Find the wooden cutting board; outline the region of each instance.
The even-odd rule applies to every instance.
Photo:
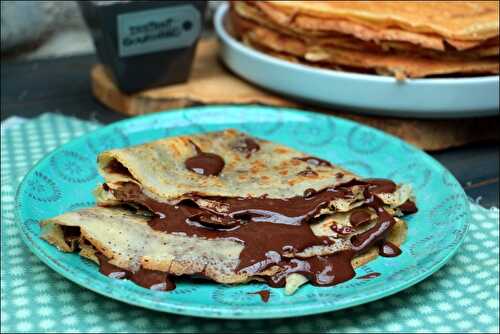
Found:
[[[424,120],[369,116],[362,115],[335,110],[327,110],[306,105],[284,98],[255,86],[233,74],[222,65],[217,56],[218,46],[216,39],[200,40],[189,81],[185,83],[146,90],[138,93],[127,95],[119,90],[103,66],[99,64],[94,66],[91,71],[92,91],[96,98],[103,104],[116,111],[129,115],[137,115],[169,109],[197,105],[220,104],[259,104],[277,106],[294,107],[331,114],[336,116],[350,119],[379,129],[397,136],[423,149],[431,151],[444,149],[463,145],[474,142],[488,140],[500,140],[498,117],[481,118],[462,120]]]

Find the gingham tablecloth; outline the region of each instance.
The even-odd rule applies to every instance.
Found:
[[[471,227],[466,239],[457,254],[445,267],[423,282],[396,295],[358,307],[320,315],[288,319],[249,321],[228,321],[186,317],[151,311],[112,300],[80,287],[52,271],[33,255],[23,243],[14,221],[15,191],[22,178],[33,165],[48,152],[67,141],[101,125],[54,114],[45,114],[35,119],[17,124],[2,130],[1,141],[1,332],[202,332],[210,333],[233,332],[341,332],[499,332],[499,209],[486,209],[476,204],[471,203],[472,216]]]

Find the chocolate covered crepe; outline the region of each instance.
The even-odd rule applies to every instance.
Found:
[[[221,283],[243,283],[253,280],[265,281],[272,286],[286,286],[288,294],[307,281],[320,286],[334,285],[354,277],[353,268],[375,258],[379,252],[382,256],[396,256],[406,234],[406,224],[397,217],[416,211],[410,187],[381,179],[363,179],[322,159],[307,155],[285,146],[251,137],[234,129],[198,135],[169,138],[133,147],[102,152],[98,157],[99,169],[106,181],[96,191],[98,207],[65,214],[42,222],[44,233],[42,237],[65,251],[80,250],[80,254],[99,263],[103,273],[116,277],[128,278],[148,288],[167,289],[174,286],[169,277],[187,275],[200,276]]]

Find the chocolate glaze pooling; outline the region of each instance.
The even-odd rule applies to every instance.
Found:
[[[383,240],[379,245],[379,254],[384,257],[394,257],[399,256],[402,252],[399,247],[388,241],[387,240]]]
[[[363,280],[375,278],[380,276],[381,274],[377,272],[372,272],[374,273],[370,273],[356,278],[356,279],[360,279]]]
[[[120,279],[129,279],[135,283],[143,287],[154,290],[169,291],[175,289],[175,284],[169,280],[167,273],[159,271],[140,268],[137,272],[132,272],[118,267],[110,263],[108,258],[101,253],[97,252],[95,254],[99,261],[100,267],[99,271],[108,277]]]
[[[61,226],[62,231],[63,231],[64,238],[67,242],[68,241],[72,239],[79,238],[81,234],[80,227],[76,226]]]
[[[415,204],[415,203],[410,200],[408,200],[400,206],[399,207],[403,214],[409,214],[416,213],[418,210]]]
[[[294,258],[279,264],[282,270],[275,275],[265,278],[267,283],[271,286],[276,287],[282,287],[285,285],[287,276],[293,273],[298,273],[307,277],[313,285],[322,286],[328,286],[337,284],[353,278],[355,274],[351,264],[352,259],[355,255],[355,252],[351,250],[343,250],[327,256],[318,256],[302,259]]]
[[[354,180],[344,184],[319,191],[306,191],[308,196],[301,196],[285,199],[271,199],[266,197],[252,198],[238,198],[204,197],[203,199],[212,200],[222,203],[226,209],[223,213],[196,205],[196,195],[175,205],[157,202],[144,195],[140,187],[134,183],[127,183],[119,190],[111,190],[117,199],[142,205],[157,214],[148,223],[153,229],[169,233],[178,233],[210,239],[221,238],[230,238],[244,244],[236,271],[254,275],[272,266],[277,266],[281,268],[275,276],[263,277],[269,285],[279,287],[285,285],[287,276],[293,273],[299,273],[307,277],[313,285],[333,285],[351,279],[355,274],[351,264],[353,257],[364,252],[374,245],[381,245],[391,227],[395,224],[395,220],[383,207],[383,203],[375,194],[382,192],[395,191],[396,186],[392,181],[380,179]],[[353,197],[350,186],[361,186],[364,190],[364,205],[373,209],[378,217],[376,224],[366,231],[351,237],[352,249],[342,250],[327,256],[317,256],[306,258],[290,258],[283,255],[297,253],[311,246],[331,245],[335,240],[325,237],[316,237],[309,226],[310,219],[314,217],[334,199]],[[352,218],[356,226],[367,222],[367,209],[360,209],[359,217]],[[382,246],[381,251],[387,253]]]
[[[103,275],[108,276],[114,278],[121,278],[119,279],[126,278],[130,273],[126,270],[122,269],[116,266],[109,263],[109,259],[101,253],[95,253],[95,254],[99,261],[100,266],[99,270]]]
[[[260,297],[262,301],[262,302],[267,303],[269,301],[270,295],[271,294],[269,290],[261,290],[259,291],[246,293],[249,294],[258,294]]]
[[[364,179],[364,183],[365,181],[368,185],[368,188],[371,194],[388,193],[393,193],[397,188],[396,184],[395,183],[391,181],[386,179],[381,179],[374,178],[370,179]]]
[[[210,239],[221,238],[229,238],[240,241],[246,246],[240,254],[240,262],[237,270],[251,274],[257,273],[275,264],[282,262],[282,255],[286,252],[298,252],[306,248],[316,245],[329,245],[329,239],[315,236],[308,224],[302,222],[311,216],[322,207],[328,204],[328,198],[338,197],[338,192],[328,192],[301,204],[298,198],[286,200],[259,198],[243,200],[233,199],[226,200],[230,210],[222,215],[238,222],[229,228],[225,226],[207,225],[200,217],[207,218],[207,212],[196,206],[193,202],[188,200],[175,205],[171,205],[157,202],[144,196],[138,185],[129,182],[121,191],[114,191],[115,197],[146,206],[153,212],[162,213],[149,221],[149,225],[156,230],[171,233],[178,233]],[[208,213],[208,215],[216,216],[212,220],[218,219],[216,213]]]
[[[198,174],[206,176],[216,176],[221,172],[224,167],[225,163],[222,157],[216,154],[212,153],[203,152],[197,145],[191,142],[196,149],[197,155],[189,158],[185,160],[185,167],[189,170]]]
[[[361,253],[365,251],[380,240],[384,239],[390,229],[395,223],[394,219],[383,207],[383,202],[371,192],[370,187],[366,187],[364,192],[365,194],[365,205],[372,207],[377,212],[378,220],[376,224],[365,232],[355,235],[351,238],[351,242],[355,251]]]
[[[371,220],[371,216],[370,212],[364,209],[355,209],[350,216],[349,220],[351,225],[354,227],[357,227],[364,224],[369,222]]]
[[[351,238],[351,242],[354,250],[360,253],[364,252],[370,247],[378,243],[379,247],[379,255],[386,257],[394,257],[400,255],[401,251],[397,246],[390,242],[385,240],[386,237],[391,227],[396,223],[394,219],[383,207],[383,203],[375,194],[381,187],[386,189],[390,186],[387,184],[382,184],[378,179],[376,187],[367,187],[364,192],[365,198],[365,204],[375,210],[378,216],[378,220],[375,226],[366,231]]]
[[[335,233],[342,235],[348,235],[355,231],[353,229],[351,226],[341,226],[334,224],[330,227]]]
[[[168,291],[176,289],[175,283],[170,280],[165,272],[154,270],[150,270],[141,268],[136,272],[130,275],[130,280],[139,285],[153,290]]]

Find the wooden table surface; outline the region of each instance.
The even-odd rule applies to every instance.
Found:
[[[89,73],[92,64],[97,62],[94,55],[79,56],[24,62],[1,62],[1,121],[11,116],[19,116],[31,118],[46,112],[54,112],[76,117],[83,120],[93,120],[106,124],[126,117],[99,104],[93,97],[90,90]],[[486,207],[499,206],[499,143],[481,143],[430,154],[452,172],[461,183],[468,195],[475,199],[480,198],[479,203]]]

